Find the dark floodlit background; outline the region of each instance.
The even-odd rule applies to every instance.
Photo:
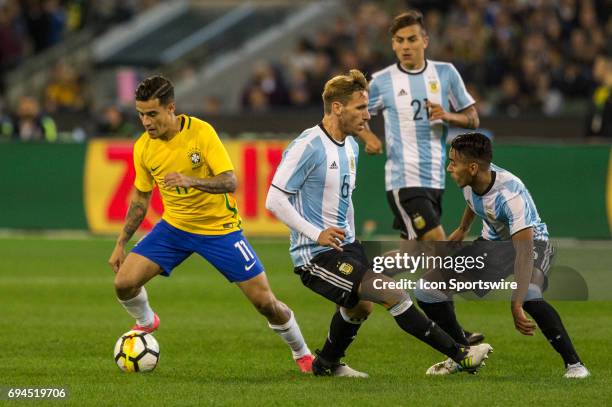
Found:
[[[612,164],[612,4],[611,0],[385,1],[219,0],[0,0],[0,400],[5,399],[9,387],[66,387],[71,405],[127,405],[144,399],[147,405],[406,405],[514,405],[522,400],[543,405],[608,405],[612,360],[608,350],[612,327],[611,277]],[[147,285],[150,301],[163,323],[155,335],[162,349],[159,367],[150,375],[121,374],[111,358],[115,340],[134,323],[114,298],[112,272],[106,263],[128,208],[133,180],[132,145],[142,130],[133,106],[134,87],[147,75],[162,73],[174,82],[178,111],[207,120],[217,130],[234,164],[239,184],[236,197],[247,237],[262,260],[276,295],[293,309],[312,351],[322,346],[334,305],[304,288],[294,274],[288,254],[288,230],[265,209],[266,190],[287,144],[304,129],[317,124],[322,116],[320,94],[327,78],[356,67],[368,74],[395,62],[387,30],[392,17],[410,6],[423,11],[430,41],[427,58],[454,63],[477,102],[482,131],[493,139],[495,163],[512,171],[526,183],[558,249],[549,293],[555,304],[593,377],[579,383],[566,383],[560,361],[541,334],[526,339],[514,330],[507,301],[456,301],[457,314],[467,329],[483,331],[496,349],[482,373],[432,381],[423,372],[442,357],[400,331],[381,307],[375,310],[351,347],[346,363],[371,375],[367,381],[320,380],[299,374],[288,352],[238,290],[199,257],[193,255],[167,279],[157,277]],[[364,241],[398,247],[384,188],[384,157],[361,153],[354,196],[357,235]],[[447,178],[441,221],[448,234],[457,226],[465,205],[460,190]],[[159,220],[164,207],[156,191],[139,236]],[[370,123],[377,135],[384,138],[383,122],[379,116]],[[475,224],[470,234],[476,236],[481,228]]]
[[[611,197],[609,167],[612,132],[612,4],[611,0],[475,1],[194,1],[163,1],[1,0],[0,5],[0,157],[3,167],[17,169],[15,178],[0,181],[4,190],[11,190],[0,214],[0,229],[64,229],[114,233],[121,223],[128,197],[130,144],[142,131],[133,107],[133,92],[141,78],[161,72],[175,83],[178,110],[208,120],[225,140],[242,182],[237,194],[248,234],[277,234],[284,230],[265,211],[262,200],[285,143],[321,119],[321,87],[330,76],[357,67],[369,75],[395,61],[387,28],[393,16],[411,6],[422,10],[430,39],[426,57],[454,63],[477,102],[482,131],[494,139],[496,163],[510,169],[525,180],[553,236],[595,239],[610,239]],[[358,231],[364,236],[393,234],[384,197],[382,158],[361,156],[358,185],[378,192],[371,199],[359,201],[366,188],[356,190]],[[444,221],[447,229],[454,226],[463,206],[457,190],[448,182]],[[160,217],[162,203],[154,197],[154,208],[145,230]],[[380,116],[371,122],[379,137],[385,137]],[[32,188],[38,192],[32,201]]]

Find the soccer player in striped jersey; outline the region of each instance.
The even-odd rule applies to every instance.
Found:
[[[314,375],[326,375],[356,377],[368,377],[365,373],[354,370],[340,362],[346,350],[356,336],[361,324],[371,312],[372,302],[381,304],[391,313],[400,328],[448,356],[452,360],[470,371],[477,370],[492,349],[487,343],[469,347],[457,343],[445,332],[414,307],[408,294],[403,289],[388,289],[373,282],[396,282],[390,277],[374,273],[361,245],[355,238],[353,215],[352,193],[355,187],[358,152],[357,144],[351,135],[362,130],[369,119],[367,81],[359,70],[351,70],[349,75],[336,76],[328,81],[323,91],[324,115],[321,123],[304,131],[287,148],[273,178],[265,206],[292,229],[290,251],[295,273],[299,275],[303,284],[307,287],[338,305],[337,312],[333,315],[328,335],[322,350],[318,351],[312,366]]]
[[[385,181],[388,200],[395,217],[394,228],[400,230],[402,238],[439,241],[445,240],[445,233],[440,223],[442,197],[445,185],[446,138],[449,126],[476,129],[480,124],[473,97],[468,93],[460,75],[453,64],[425,59],[425,51],[429,42],[421,13],[415,9],[396,16],[390,27],[392,47],[399,61],[373,74],[370,82],[369,109],[372,116],[382,111],[384,117],[387,161],[385,167]],[[358,135],[366,142],[366,152],[380,152],[380,140],[368,128]]]
[[[369,111],[373,115],[382,110],[385,126],[386,151],[385,182],[388,201],[394,215],[394,228],[400,230],[401,239],[412,240],[442,241],[447,238],[441,224],[442,198],[445,186],[446,140],[449,126],[476,129],[480,124],[473,97],[468,93],[460,75],[453,64],[425,59],[425,51],[429,42],[421,13],[414,9],[396,16],[390,27],[392,46],[398,62],[373,74],[370,82]],[[358,134],[366,143],[366,152],[374,153],[380,150],[380,139],[367,128]],[[480,332],[466,332],[452,335],[456,341],[466,344],[475,344],[485,339]],[[425,310],[429,306],[417,297],[420,306]],[[403,243],[399,250],[406,251]]]
[[[212,126],[194,117],[175,114],[174,90],[171,82],[162,76],[153,76],[141,82],[136,91],[136,107],[145,131],[134,145],[135,188],[123,228],[108,262],[115,272],[115,290],[120,303],[137,322],[133,329],[151,332],[159,327],[159,319],[150,306],[144,284],[157,275],[169,276],[175,268],[195,251],[220,271],[229,282],[234,282],[254,306],[268,321],[268,325],[287,343],[301,371],[310,372],[313,358],[304,340],[292,311],[274,296],[269,285],[263,266],[242,232],[241,221],[232,193],[236,188],[237,182],[229,156]],[[145,218],[153,187],[158,184],[164,205],[163,216],[150,233],[140,240],[126,257],[125,246]]]
[[[542,293],[547,285],[547,276],[554,251],[550,243],[546,224],[542,222],[530,193],[520,179],[511,173],[491,163],[492,159],[492,149],[490,139],[479,133],[467,133],[459,136],[453,140],[449,154],[448,172],[463,192],[467,204],[459,226],[448,238],[452,241],[463,241],[475,217],[482,218],[482,232],[479,240],[487,242],[513,241],[510,245],[499,244],[497,249],[487,257],[487,266],[489,274],[493,269],[497,278],[505,278],[513,273],[518,286],[512,296],[511,309],[515,327],[523,335],[533,335],[536,325],[524,315],[523,309],[532,316],[546,338],[563,359],[566,369],[565,378],[583,378],[588,376],[589,372],[581,361],[557,311],[544,299]],[[452,308],[445,308],[447,315],[427,314],[436,322],[443,326],[454,325],[450,330],[461,330]],[[422,290],[420,297],[436,305],[447,301],[449,294],[436,290]],[[430,367],[429,374],[446,374],[455,372],[459,368],[453,361],[449,360]],[[484,276],[479,272],[472,272],[469,278],[476,280]],[[457,255],[465,255],[474,248],[468,246]]]

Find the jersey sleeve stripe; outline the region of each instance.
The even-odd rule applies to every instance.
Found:
[[[233,213],[233,217],[239,219],[237,208],[235,206],[233,207],[231,206],[229,201],[228,194],[226,193],[224,193],[225,203],[226,208],[231,212]],[[240,227],[241,225],[241,220],[239,220],[237,226]]]
[[[306,133],[304,133],[287,148],[273,178],[273,184],[280,188],[297,192],[297,186],[302,184],[309,171],[308,169],[311,165],[316,148],[311,142],[317,138],[317,133],[311,129]]]
[[[454,108],[458,111],[464,110],[475,103],[473,97],[468,93],[464,83],[459,73],[453,64],[449,64],[450,71],[449,72],[451,87],[450,98]]]
[[[291,192],[277,186],[273,184],[271,184],[271,186],[281,191],[282,192],[286,193],[287,194],[294,195],[298,192]]]
[[[532,228],[532,229],[534,228],[533,225],[526,225],[526,226],[515,231],[511,232],[511,236],[513,236],[518,233],[524,230],[526,230]]]

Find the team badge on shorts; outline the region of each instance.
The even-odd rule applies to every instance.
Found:
[[[199,168],[203,164],[201,156],[201,152],[199,148],[195,147],[195,148],[190,149],[188,153],[188,157],[191,163],[193,169]]]
[[[424,228],[426,226],[426,222],[424,218],[417,212],[412,217],[412,221],[415,227],[415,228],[420,230]]]
[[[342,263],[338,268],[341,273],[345,275],[347,275],[351,274],[353,270],[353,266],[351,264],[347,263]]]

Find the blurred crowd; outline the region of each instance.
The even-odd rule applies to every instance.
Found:
[[[347,0],[351,14],[337,19],[331,27],[296,42],[294,49],[279,61],[254,61],[248,82],[241,94],[241,106],[244,111],[263,112],[295,108],[320,108],[321,91],[325,82],[333,75],[357,67],[369,75],[395,61],[388,30],[392,17],[410,7],[423,11],[429,42],[426,58],[452,62],[460,72],[470,93],[475,97],[480,116],[564,115],[568,112],[586,113],[585,127],[587,135],[612,137],[612,0],[465,0],[377,1]],[[41,52],[87,26],[99,30],[132,17],[160,0],[110,0],[97,2],[81,0],[0,0],[0,78],[6,70],[14,69],[28,57]],[[54,119],[64,114],[82,114],[90,118],[83,132],[91,136],[133,137],[139,130],[138,122],[124,113],[118,105],[94,106],[86,75],[60,60],[52,67],[49,81],[40,95],[23,97],[13,106],[3,106],[0,91],[0,139],[37,140],[53,141],[58,139]],[[202,104],[202,113],[209,114],[223,113],[222,99],[209,94]],[[84,139],[85,135],[78,133],[73,139]]]
[[[76,0],[0,0],[0,72],[15,68],[28,57],[41,52],[59,43],[69,36],[85,27],[98,31],[102,30],[111,25],[126,21],[141,11],[158,2],[158,0],[112,0],[98,1]]]
[[[105,137],[132,138],[137,136],[142,131],[133,117],[129,117],[119,105],[111,104],[102,107],[98,113],[89,110],[79,86],[78,82],[52,82],[47,87],[43,104],[38,98],[31,96],[21,96],[13,109],[8,109],[0,103],[0,141],[18,140],[25,141],[54,142],[60,140],[60,135],[54,118],[61,117],[64,113],[80,118],[80,122],[73,127],[66,141],[83,141],[89,137]]]
[[[584,102],[592,97],[595,88],[603,84],[604,78],[593,71],[598,58],[612,58],[612,2],[608,0],[556,0],[512,1],[459,0],[454,2],[438,1],[412,1],[384,8],[389,2],[354,2],[354,13],[350,17],[338,19],[333,27],[310,38],[302,38],[280,65],[263,60],[254,66],[252,76],[242,95],[242,105],[245,110],[262,111],[282,107],[319,105],[323,82],[332,75],[356,67],[369,74],[394,62],[388,27],[393,16],[410,6],[423,11],[430,42],[425,56],[430,59],[453,62],[464,79],[469,90],[478,102],[478,108],[483,116],[498,114],[514,117],[530,113],[552,115],[560,114],[575,101]]]
[[[158,3],[160,0],[112,0],[98,1],[76,0],[0,0],[0,79],[4,78],[6,72],[16,69],[29,57],[38,54],[63,41],[86,27],[97,32],[103,31],[111,26],[131,19],[139,13]],[[25,141],[54,141],[58,139],[58,133],[53,116],[64,113],[79,113],[90,115],[92,107],[92,97],[87,86],[87,79],[82,72],[78,72],[70,65],[60,60],[51,69],[51,75],[41,95],[30,95],[21,97],[14,106],[5,106],[2,96],[4,83],[0,80],[0,140],[14,139]],[[92,126],[96,132],[103,131],[105,135],[115,135],[119,137],[133,137],[136,128],[127,121],[119,108],[114,106],[107,106],[96,118]]]

